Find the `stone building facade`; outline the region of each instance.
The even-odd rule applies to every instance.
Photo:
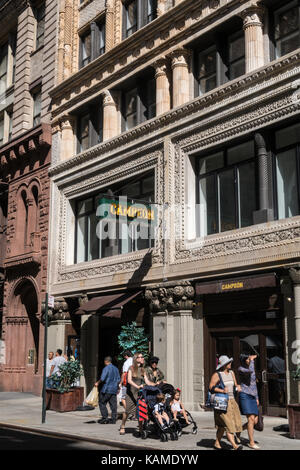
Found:
[[[45,297],[47,282],[49,205],[50,201],[50,183],[48,174],[51,158],[50,96],[49,91],[55,84],[58,9],[56,0],[48,0],[44,2],[13,1],[1,2],[0,24],[1,72],[0,113],[1,139],[0,143],[1,231],[1,282],[3,286],[1,312],[1,339],[2,351],[0,367],[0,390],[21,391],[40,394],[42,389],[44,332],[41,305]]]
[[[296,170],[299,156],[299,95],[300,79],[299,6],[297,2],[243,0],[163,1],[152,2],[109,0],[105,2],[65,0],[60,2],[57,83],[50,93],[52,98],[51,231],[49,253],[49,291],[70,316],[67,322],[80,323],[81,359],[85,368],[84,384],[89,389],[98,374],[104,354],[115,352],[116,337],[123,322],[137,318],[150,334],[152,351],[158,355],[168,381],[183,389],[183,399],[189,409],[199,409],[204,402],[209,379],[220,354],[233,355],[236,368],[240,352],[259,353],[257,364],[261,399],[266,414],[284,414],[286,402],[299,401],[299,391],[291,376],[300,339],[298,289],[300,219],[298,203],[299,183]],[[123,196],[157,206],[156,235],[154,242],[142,243],[135,238],[118,240],[99,238],[99,202],[105,195],[112,201],[111,210],[122,210],[116,198]],[[59,335],[64,336],[66,325],[62,318]],[[58,333],[50,325],[50,338]],[[120,305],[122,314],[115,313]]]

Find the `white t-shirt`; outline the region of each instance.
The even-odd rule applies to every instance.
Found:
[[[128,372],[129,368],[131,367],[133,362],[133,358],[131,357],[129,358],[125,361],[123,365],[122,372]]]
[[[66,359],[62,356],[57,356],[53,359],[52,363],[52,367],[54,365],[53,375],[55,373],[57,373],[59,375],[60,375],[59,368],[62,364],[66,362]]]
[[[49,360],[51,359],[47,359],[46,372],[46,377],[49,377],[50,373],[51,367],[53,364],[53,359]]]

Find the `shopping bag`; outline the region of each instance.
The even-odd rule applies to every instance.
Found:
[[[85,402],[88,406],[89,405],[96,407],[98,406],[98,398],[99,392],[98,394],[98,389],[95,385],[93,388],[87,397],[86,396]]]

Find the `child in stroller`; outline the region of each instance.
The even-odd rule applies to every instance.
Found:
[[[177,388],[173,393],[172,396],[172,401],[170,402],[171,408],[172,413],[174,421],[178,421],[181,417],[185,420],[185,424],[188,426],[190,423],[188,419],[188,417],[184,407],[181,401],[180,400],[180,396],[181,390]]]
[[[177,440],[178,436],[175,428],[175,424],[170,415],[166,411],[165,395],[161,393],[161,390],[157,387],[149,386],[145,386],[141,389],[137,409],[139,422],[143,421],[141,436],[145,440],[151,432],[151,428],[154,429],[154,433],[159,436],[162,442],[168,441],[168,434],[172,440]]]

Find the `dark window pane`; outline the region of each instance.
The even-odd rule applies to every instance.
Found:
[[[126,130],[128,130],[134,127],[138,124],[137,121],[137,89],[133,89],[125,94],[125,114]]]
[[[77,220],[77,237],[76,258],[76,262],[78,263],[86,261],[86,254],[85,256],[86,248],[86,227],[87,219],[86,217],[82,217]]]
[[[211,90],[217,86],[216,75],[216,49],[214,48],[199,54],[199,69],[198,73],[199,89],[201,95]]]
[[[240,165],[238,169],[239,181],[239,193],[240,215],[240,220],[239,227],[245,227],[249,226],[253,224],[253,213],[256,209],[256,197],[255,174],[255,166],[254,161],[248,164]]]
[[[90,61],[91,57],[91,35],[89,34],[81,38],[82,56],[82,66],[83,66],[87,65]]]
[[[106,24],[102,23],[98,25],[99,31],[99,55],[103,54],[105,51],[105,25]]]
[[[219,176],[219,196],[220,218],[220,232],[236,229],[235,203],[235,193],[234,170],[228,170],[223,172]]]
[[[96,259],[99,257],[99,240],[97,236],[96,229],[97,225],[99,221],[98,217],[96,217],[96,213],[94,212],[89,216],[88,221],[88,261]]]
[[[223,152],[219,152],[217,153],[205,158],[201,158],[199,163],[200,169],[199,171],[200,175],[208,173],[215,170],[223,167],[224,165],[224,159]]]
[[[230,79],[233,80],[245,74],[245,60],[243,59],[231,64],[230,69]]]
[[[147,8],[147,23],[151,22],[152,21],[156,18],[157,12],[157,0],[146,0]]]
[[[89,122],[90,120],[89,115],[87,115],[80,118],[79,131],[79,133],[80,151],[83,151],[89,148]]]
[[[296,150],[292,149],[278,154],[276,159],[277,173],[277,188],[278,210],[278,219],[288,218],[299,214],[298,192],[297,185],[296,156]]]
[[[77,216],[79,216],[83,214],[90,213],[93,209],[93,200],[94,199],[91,198],[78,202],[77,211]]]
[[[254,143],[252,140],[251,142],[247,142],[237,146],[228,149],[227,156],[227,164],[229,165],[237,163],[252,158],[254,158],[255,154],[254,147]]]
[[[233,39],[231,39],[229,47],[229,52],[230,62],[232,62],[242,58],[245,54],[245,44],[244,35],[243,35]]]
[[[292,8],[276,14],[276,19],[275,34],[276,40],[291,33],[298,30],[299,24],[299,7],[296,6]]]
[[[4,117],[2,116],[0,116],[0,145],[4,144],[3,143],[4,137]]]
[[[276,133],[276,148],[278,149],[295,144],[296,143],[300,142],[300,123],[298,123],[294,125],[280,130]]]
[[[199,197],[200,207],[200,230],[201,236],[209,235],[218,232],[217,207],[217,189],[215,183],[215,176],[213,175],[207,177],[201,178],[199,184],[199,191],[200,199]]]
[[[126,37],[128,37],[134,33],[137,29],[137,8],[136,1],[132,2],[126,6]]]

